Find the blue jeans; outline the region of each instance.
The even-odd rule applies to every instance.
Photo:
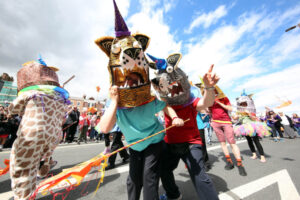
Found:
[[[209,143],[210,145],[212,136],[212,131],[213,131],[211,126],[209,126],[209,127],[204,129],[206,138],[207,138],[207,143]]]
[[[191,179],[194,185],[196,191],[198,195],[199,199],[206,200],[212,200],[219,199],[215,188],[210,178],[205,171],[203,158],[202,154],[201,145],[199,144],[188,144],[186,150],[182,151],[182,148],[177,154],[172,145],[164,143],[162,154],[161,167],[161,178],[162,184],[166,192],[168,198],[176,199],[180,196],[180,192],[178,187],[175,182],[175,178],[173,172],[177,167],[181,158],[187,166]]]
[[[95,128],[93,127],[91,127],[90,134],[90,139],[94,139],[95,135]]]
[[[300,136],[300,127],[295,127],[296,130],[299,136]]]

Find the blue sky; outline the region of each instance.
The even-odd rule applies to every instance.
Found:
[[[244,88],[249,93],[254,93],[254,99],[259,111],[263,111],[264,105],[273,108],[280,104],[280,100],[292,100],[294,104],[281,110],[288,113],[296,112],[300,115],[300,83],[299,79],[300,69],[300,27],[286,33],[284,29],[300,23],[300,2],[293,0],[255,0],[251,1],[237,0],[233,1],[165,0],[116,0],[120,10],[132,33],[137,31],[148,35],[152,38],[147,52],[158,57],[165,57],[172,52],[181,52],[183,57],[179,65],[189,76],[190,80],[197,83],[199,75],[203,75],[211,64],[215,64],[214,70],[221,78],[219,85],[235,105],[235,99]],[[100,85],[101,89],[100,96],[106,97],[109,85],[107,66],[108,59],[93,42],[98,37],[109,35],[114,36],[114,21],[112,1],[108,0],[92,0],[88,1],[78,0],[47,0],[41,1],[37,0],[19,1],[2,0],[0,4],[0,11],[2,15],[0,22],[0,65],[3,70],[15,76],[22,63],[36,58],[38,53],[42,54],[47,64],[56,65],[61,69],[58,74],[62,83],[74,74],[77,77],[66,86],[72,96],[81,96],[85,94],[89,96],[96,96],[96,86]]]

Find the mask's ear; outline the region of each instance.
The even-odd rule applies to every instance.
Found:
[[[181,59],[182,55],[179,53],[176,53],[169,55],[167,59],[167,63],[172,66],[173,66],[174,70],[175,69],[179,66],[177,66],[179,62]]]
[[[146,35],[138,33],[132,35],[142,46],[143,51],[145,51],[147,48],[150,42],[150,37],[149,37]]]
[[[112,43],[114,39],[114,37],[108,36],[104,36],[106,37],[102,37],[95,40],[95,42],[102,51],[104,51],[104,52],[108,57],[110,56],[111,48]]]
[[[158,69],[156,67],[156,63],[152,62],[149,62],[149,67],[155,70]]]

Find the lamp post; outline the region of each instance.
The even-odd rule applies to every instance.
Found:
[[[299,24],[291,27],[285,30],[285,32],[287,32],[291,30],[296,28],[298,26],[300,29],[300,22]]]

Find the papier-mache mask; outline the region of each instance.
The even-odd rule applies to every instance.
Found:
[[[95,42],[99,47],[109,58],[108,68],[110,75],[110,79],[111,85],[115,85],[119,87],[119,97],[118,108],[127,108],[139,106],[154,100],[154,98],[151,94],[151,86],[149,78],[149,64],[143,52],[147,49],[151,38],[143,34],[131,34],[127,27],[127,26],[119,11],[115,1],[113,0],[115,11],[115,33],[116,37],[112,37],[108,36],[99,38]]]
[[[252,98],[253,94],[247,95],[244,89],[243,92],[240,97],[236,98],[237,106],[237,111],[243,113],[241,112],[249,111],[251,113],[256,113],[256,110],[254,102]]]
[[[24,63],[22,68],[18,71],[17,76],[17,87],[18,91],[22,90],[24,88],[35,85],[45,85],[60,86],[59,83],[58,77],[56,73],[57,70],[58,72],[58,68],[51,66],[47,66],[47,65],[41,57],[40,55],[38,61],[30,61],[26,63]]]
[[[151,81],[154,88],[157,92],[162,100],[166,101],[170,105],[180,105],[185,104],[189,102],[191,96],[190,87],[191,87],[187,76],[178,66],[178,64],[182,56],[180,53],[175,53],[168,56],[167,59],[160,59],[153,56],[147,54],[154,63],[150,63],[150,67],[156,70],[155,73],[156,77],[153,79]]]

